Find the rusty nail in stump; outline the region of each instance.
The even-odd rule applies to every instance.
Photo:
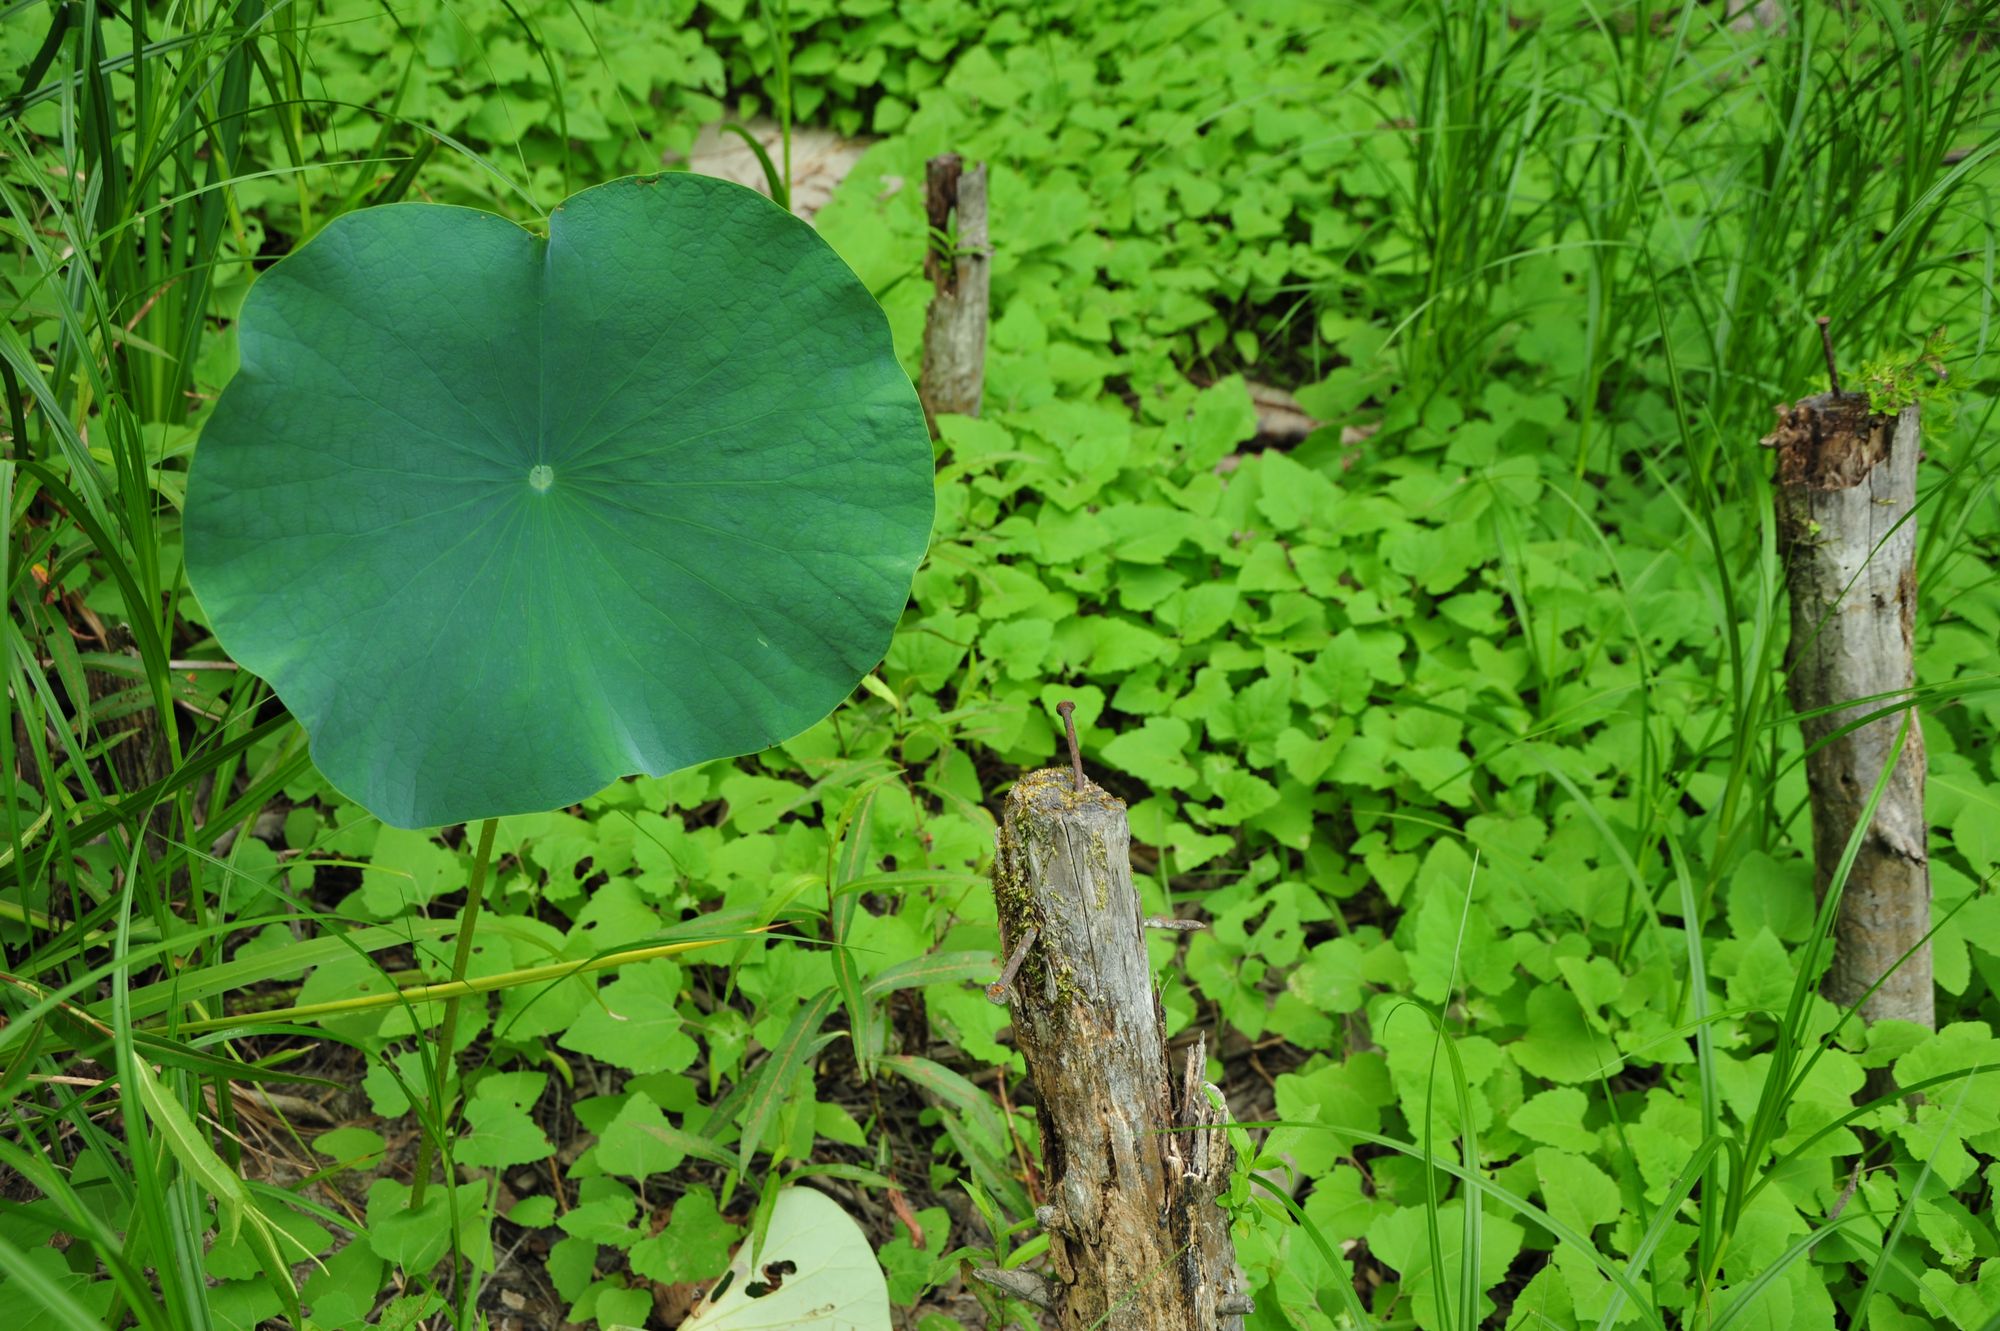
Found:
[[[1075,706],[1073,701],[1065,700],[1057,704],[1056,710],[1064,721],[1068,746],[1073,768],[1073,790],[1080,793],[1085,783],[1077,734],[1073,717]]]
[[[1007,1005],[1011,996],[1011,985],[1024,961],[1028,951],[1038,936],[1038,928],[1032,926],[1027,929],[1007,962],[999,979],[988,985],[985,992],[989,1000],[997,1005]]]
[[[1816,320],[1819,329],[1829,377],[1829,382],[1832,393],[1837,396],[1842,394],[1837,370],[1835,354],[1829,331],[1830,319],[1826,316],[1819,316]]]

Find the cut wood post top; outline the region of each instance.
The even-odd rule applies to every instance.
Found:
[[[1133,1008],[1132,1016],[1152,1016],[1154,1004],[1143,938],[1143,911],[1129,871],[1130,836],[1125,802],[1088,780],[1078,789],[1072,770],[1051,768],[1031,772],[1018,781],[1007,797],[995,877],[1005,946],[1011,951],[1028,928],[1039,930],[1038,943],[1025,960],[1021,983],[1040,986],[1040,1008],[1073,1001]]]
[[[1863,481],[1875,466],[1889,456],[1892,434],[1905,414],[1914,428],[1917,409],[1911,406],[1901,413],[1879,414],[1873,411],[1867,393],[1830,392],[1802,398],[1788,407],[1777,408],[1778,425],[1759,442],[1778,451],[1776,481],[1781,487],[1827,490],[1849,489]]]

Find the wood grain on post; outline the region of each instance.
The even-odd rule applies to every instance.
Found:
[[[1914,707],[1890,713],[1835,737],[1854,720],[1889,705],[1882,695],[1907,695],[1914,685],[1913,631],[1917,599],[1915,486],[1920,440],[1919,411],[1913,406],[1892,417],[1870,413],[1867,395],[1831,393],[1803,400],[1781,413],[1778,428],[1764,441],[1776,448],[1781,525],[1791,603],[1790,698],[1802,717],[1818,892],[1824,894],[1907,720],[1909,732],[1853,865],[1838,908],[1834,956],[1823,990],[1842,1007],[1859,1002],[1864,1020],[1893,1018],[1935,1027],[1932,961],[1928,942],[1931,895],[1924,810],[1925,748]]]
[[[1211,1100],[1202,1045],[1191,1050],[1182,1076],[1170,1078],[1162,1017],[1147,957],[1140,901],[1131,879],[1125,804],[1092,783],[1078,789],[1071,769],[1029,773],[1009,792],[993,876],[1006,950],[1035,933],[1010,988],[1015,1034],[1037,1093],[1049,1199],[1037,1214],[1049,1236],[1054,1276],[1045,1301],[1065,1331],[1239,1331],[1248,1306],[1219,1195],[1228,1186],[1232,1155],[1220,1127],[1227,1114]]]
[[[926,249],[925,272],[935,290],[927,312],[919,393],[934,436],[938,414],[979,415],[982,395],[989,306],[990,254],[987,212],[987,173],[984,163],[966,169],[957,153],[947,153],[931,159],[927,165],[925,201],[931,237]],[[940,237],[951,236],[949,248]]]

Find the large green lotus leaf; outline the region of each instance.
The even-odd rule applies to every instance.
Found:
[[[931,451],[914,390],[894,358],[885,317],[855,276],[810,228],[748,189],[706,178],[675,174],[620,180],[574,195],[551,214],[546,239],[482,211],[422,204],[391,205],[344,216],[258,278],[241,311],[241,365],[203,433],[190,480],[185,532],[190,580],[221,643],[240,664],[267,679],[308,731],[326,779],[391,824],[415,828],[567,805],[632,772],[657,773],[778,743],[819,720],[883,655],[927,542],[933,508]]]

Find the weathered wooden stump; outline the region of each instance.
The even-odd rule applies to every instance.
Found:
[[[1914,709],[1890,713],[1836,736],[1857,718],[1884,708],[1883,695],[1907,694],[1914,684],[1913,629],[1917,598],[1915,484],[1920,436],[1916,406],[1892,416],[1871,414],[1867,394],[1834,392],[1802,400],[1785,412],[1767,443],[1776,448],[1779,508],[1791,603],[1790,698],[1802,717],[1818,891],[1824,892],[1892,754],[1906,717],[1910,729],[1850,872],[1839,906],[1834,955],[1824,986],[1827,998],[1844,1006],[1859,1002],[1864,1020],[1894,1018],[1934,1027],[1933,969],[1928,934],[1931,901],[1924,808],[1925,747]]]
[[[935,291],[927,310],[919,394],[935,438],[938,414],[980,415],[989,311],[990,262],[986,167],[982,163],[966,169],[958,153],[945,153],[927,163],[925,203],[931,235],[923,268]]]
[[[1015,1035],[1037,1093],[1049,1199],[1036,1216],[1050,1236],[1054,1280],[1040,1291],[1017,1282],[992,1282],[1052,1309],[1065,1331],[1237,1331],[1249,1306],[1219,1195],[1228,1185],[1232,1155],[1220,1125],[1228,1120],[1205,1081],[1205,1051],[1196,1043],[1178,1080],[1169,1076],[1163,1017],[1148,964],[1141,906],[1131,875],[1125,804],[1069,770],[1040,770],[1023,777],[1007,797],[993,876],[1005,947],[1011,957],[1028,944],[995,996],[1012,1004]]]

